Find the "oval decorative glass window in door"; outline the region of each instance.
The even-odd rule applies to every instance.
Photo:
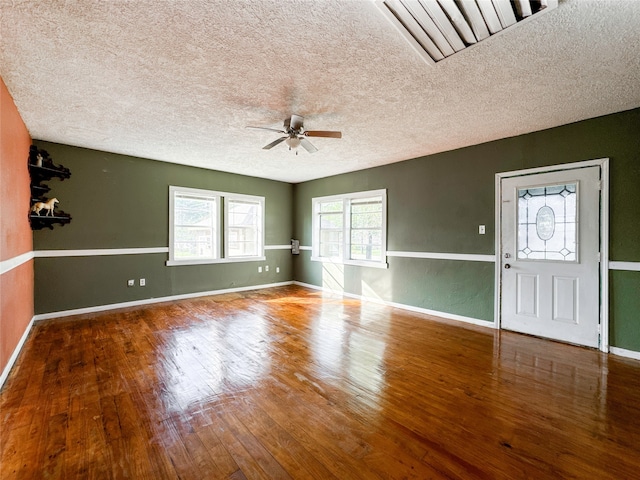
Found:
[[[577,234],[578,228],[577,207],[578,183],[570,183],[559,185],[538,186],[518,189],[517,258],[531,260],[577,261]]]
[[[553,210],[550,206],[545,205],[538,210],[536,217],[536,229],[538,237],[542,240],[545,241],[549,240],[553,237],[555,229],[555,215]]]

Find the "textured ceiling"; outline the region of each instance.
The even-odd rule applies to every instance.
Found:
[[[282,0],[209,1],[199,0],[66,0],[0,0],[1,28],[0,72],[33,138],[89,148],[291,182],[297,182],[385,164],[542,129],[640,106],[640,0],[561,0],[557,9],[457,54],[431,67],[423,62],[371,1],[341,0],[288,1]],[[291,152],[282,144],[266,152],[260,148],[278,137],[276,132],[245,129],[246,124],[279,128],[290,113],[304,114],[306,129],[343,131],[343,139],[312,138],[318,153]]]

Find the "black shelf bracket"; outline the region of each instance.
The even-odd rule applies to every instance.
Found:
[[[53,229],[54,224],[59,224],[63,226],[71,221],[71,216],[61,211],[56,211],[55,206],[57,199],[46,197],[51,188],[44,183],[53,178],[58,178],[62,181],[71,177],[70,170],[61,165],[55,165],[47,152],[32,145],[30,148],[28,162],[28,168],[31,180],[31,199],[29,211],[29,219],[32,230],[39,230],[46,227]]]

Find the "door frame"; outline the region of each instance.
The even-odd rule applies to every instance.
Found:
[[[591,160],[574,162],[565,164],[498,173],[495,176],[495,283],[494,316],[495,328],[501,329],[502,271],[501,253],[502,247],[501,217],[502,213],[502,179],[541,173],[547,173],[577,169],[594,166],[598,166],[600,170],[600,227],[599,231],[600,237],[600,264],[599,268],[600,282],[600,305],[599,309],[600,323],[600,331],[599,350],[603,352],[609,352],[609,278],[608,274],[609,266],[609,157]]]

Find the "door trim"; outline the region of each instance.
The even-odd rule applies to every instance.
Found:
[[[495,177],[495,277],[494,320],[496,328],[501,329],[501,298],[502,292],[500,251],[501,253],[501,218],[502,198],[501,183],[503,179],[513,177],[569,170],[595,166],[600,168],[601,185],[600,206],[601,210],[600,227],[600,264],[599,268],[600,278],[600,335],[599,350],[603,352],[609,352],[609,218],[609,158],[596,159],[522,170],[497,173]]]

